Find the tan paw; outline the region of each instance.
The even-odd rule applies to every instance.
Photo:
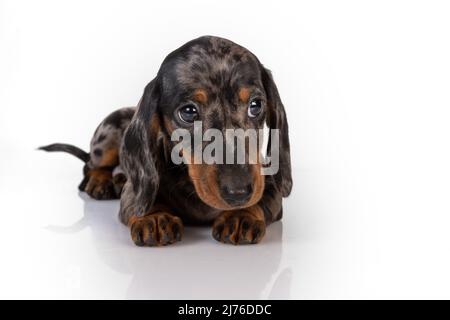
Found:
[[[215,220],[212,233],[213,237],[219,242],[235,244],[254,244],[260,242],[264,235],[266,226],[264,219],[250,210],[245,209],[234,211],[229,211],[225,212]]]
[[[133,217],[130,222],[131,236],[135,244],[139,246],[162,246],[174,243],[182,240],[183,226],[180,218],[164,212],[160,212],[137,218],[138,217]]]
[[[100,169],[91,169],[87,174],[88,179],[84,190],[88,195],[95,199],[99,200],[103,200],[116,199],[118,198],[114,189],[114,186],[112,178],[112,174],[110,170]]]

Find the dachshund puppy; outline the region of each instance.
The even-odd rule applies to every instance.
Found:
[[[120,220],[130,228],[132,241],[139,246],[155,246],[171,244],[182,239],[183,223],[212,224],[212,235],[217,241],[234,244],[248,244],[260,242],[265,233],[266,225],[282,218],[282,198],[289,196],[292,186],[288,126],[285,111],[276,86],[270,73],[250,51],[226,39],[206,36],[191,41],[169,54],[163,62],[156,76],[146,87],[137,108],[124,108],[111,113],[97,128],[91,142],[89,153],[68,144],[55,144],[40,148],[47,151],[63,151],[71,153],[85,162],[84,178],[78,188],[96,199],[109,199],[120,198]],[[227,129],[262,129],[266,124],[268,128],[279,130],[279,171],[273,175],[261,175],[261,163],[229,164],[182,163],[176,165],[171,159],[171,152],[175,145],[171,138],[172,133],[179,128],[194,132],[194,121],[202,121],[203,130],[214,128],[223,132]]]

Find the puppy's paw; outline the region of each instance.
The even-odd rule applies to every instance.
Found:
[[[137,218],[137,217],[132,218],[129,224],[131,229],[131,237],[135,244],[139,246],[162,246],[174,243],[182,240],[183,226],[180,218],[164,212],[160,212]]]
[[[254,210],[244,209],[234,211],[228,211],[221,214],[215,221],[213,225],[212,235],[217,241],[225,243],[230,243],[235,245],[240,244],[254,244],[260,242],[264,235],[266,226],[263,218],[261,218],[259,214],[255,214]]]
[[[111,171],[100,169],[94,169],[89,171],[87,175],[88,180],[84,189],[85,192],[94,199],[101,200],[117,199],[118,198],[115,191]]]

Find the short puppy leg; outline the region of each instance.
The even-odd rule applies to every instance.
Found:
[[[128,222],[128,226],[130,227],[131,235],[132,239],[137,246],[163,246],[174,243],[178,241],[181,241],[183,232],[183,225],[180,218],[165,211],[155,211],[154,213],[141,217],[131,216]]]
[[[86,176],[79,188],[84,187],[84,191],[90,196],[95,199],[100,200],[117,199],[118,197],[115,191],[113,182],[112,171],[109,169],[104,169],[101,168],[97,169],[91,169],[86,172]]]
[[[112,173],[112,179],[114,187],[115,193],[119,199],[127,179],[123,171],[119,165],[115,167]]]
[[[216,219],[213,225],[212,235],[219,242],[235,244],[254,244],[260,242],[265,233],[266,225],[263,210],[257,205],[248,208],[240,209],[233,211],[225,211],[218,217]]]

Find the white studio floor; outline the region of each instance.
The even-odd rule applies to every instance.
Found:
[[[390,1],[373,4],[348,1],[288,2],[282,6],[278,2],[267,1],[256,7],[250,2],[234,2],[239,9],[228,3],[220,10],[222,15],[213,15],[203,0],[188,2],[92,1],[71,3],[56,1],[0,1],[0,223],[0,298],[183,298],[289,298],[293,299],[370,298],[450,298],[450,126],[450,77],[449,6],[445,3],[430,2]],[[221,244],[212,239],[210,228],[186,228],[183,242],[173,246],[158,248],[139,248],[131,242],[128,229],[117,220],[118,201],[95,202],[77,191],[82,175],[82,162],[66,154],[50,154],[34,150],[41,145],[54,142],[72,143],[86,149],[97,124],[110,112],[119,107],[137,104],[145,84],[152,79],[164,57],[184,42],[204,34],[212,34],[229,38],[249,48],[272,70],[286,108],[290,126],[294,187],[291,197],[285,199],[283,220],[270,226],[262,243],[254,246],[234,246]],[[255,29],[255,19],[248,19],[248,11],[259,21],[273,21],[271,28]],[[197,14],[203,9],[202,19],[184,19],[187,13]]]
[[[48,154],[32,150],[23,153],[15,148],[3,160],[10,165],[3,167],[0,188],[2,199],[2,221],[0,231],[2,258],[0,280],[0,298],[11,298],[252,298],[396,298],[447,297],[450,280],[447,271],[449,266],[447,225],[421,220],[418,216],[419,209],[411,212],[411,219],[383,213],[379,205],[375,209],[362,205],[370,196],[333,177],[305,172],[296,175],[297,185],[291,197],[285,204],[285,219],[270,226],[263,243],[253,246],[234,246],[221,244],[212,239],[209,228],[186,228],[183,242],[172,246],[157,248],[142,248],[134,246],[130,239],[128,229],[117,220],[118,201],[94,201],[77,192],[76,185],[81,176],[79,161],[62,154]],[[350,199],[354,193],[358,199]]]

